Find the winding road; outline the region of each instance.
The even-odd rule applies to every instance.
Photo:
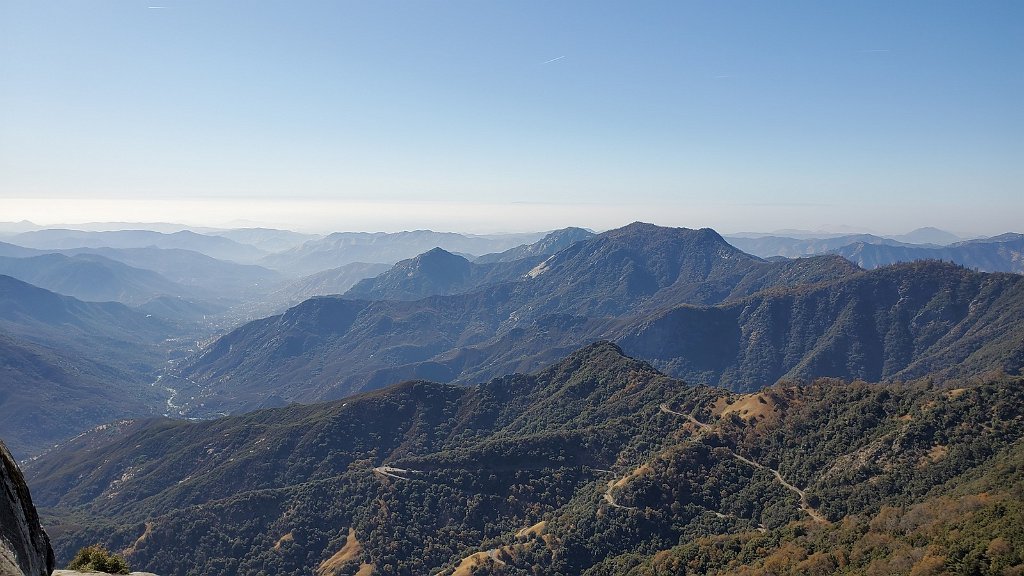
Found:
[[[607,482],[607,488],[603,494],[604,499],[611,507],[621,509],[632,510],[636,510],[639,508],[619,504],[615,501],[613,493],[617,479],[613,478]]]
[[[755,468],[767,471],[773,474],[778,483],[790,491],[798,495],[800,503],[800,508],[808,514],[815,522],[823,524],[829,523],[828,519],[811,505],[805,491],[786,481],[779,471],[740,455],[730,449],[726,448],[733,457]],[[659,407],[662,412],[683,417],[701,428],[702,431],[709,431],[712,429],[711,425],[701,422],[691,415],[678,412],[671,410],[666,404],[662,403]]]
[[[785,480],[779,471],[740,455],[728,448],[726,449],[731,455],[740,461],[754,468],[770,472],[779,484],[799,497],[800,508],[810,516],[817,523],[826,524],[830,522],[818,510],[811,506],[807,495],[805,491]],[[614,493],[617,484],[621,479],[614,477],[607,482],[607,486],[602,495],[604,500],[610,507],[625,510],[637,510],[639,508],[620,504],[615,500]],[[700,434],[707,433],[713,431],[713,426],[698,420],[693,415],[679,412],[670,409],[667,404],[663,403],[658,406],[661,412],[685,418],[700,429]],[[400,480],[412,480],[407,476],[411,470],[386,465],[372,468],[375,474]],[[496,557],[497,549],[487,550],[487,555],[498,562],[502,561]],[[728,515],[715,511],[710,511],[718,517],[743,519],[732,515]],[[598,472],[615,474],[612,470],[593,469]],[[758,530],[762,532],[766,530],[763,525],[759,525]]]

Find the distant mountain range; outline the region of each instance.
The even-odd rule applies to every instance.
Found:
[[[908,262],[920,260],[944,260],[982,271],[1024,273],[1024,235],[1009,233],[989,238],[961,241],[957,241],[956,237],[937,229],[921,229],[902,237],[888,238],[864,234],[839,236],[832,236],[825,238],[802,238],[771,236],[731,236],[727,238],[730,243],[744,251],[764,258],[779,257],[797,257],[820,254],[835,254],[843,256],[864,268],[875,268],[899,262]],[[931,239],[932,244],[908,243],[904,241]]]
[[[393,265],[355,262],[340,267],[305,276],[287,283],[268,294],[257,299],[253,299],[248,305],[251,309],[251,317],[257,318],[280,314],[285,310],[306,300],[319,296],[343,294],[364,278],[372,278],[391,269]]]
[[[356,262],[392,264],[415,256],[435,247],[440,247],[450,252],[477,255],[498,252],[536,241],[544,234],[514,234],[494,236],[475,236],[419,230],[394,233],[368,233],[338,232],[319,239],[311,240],[298,247],[264,257],[260,264],[296,275],[307,275]]]
[[[172,233],[164,233],[147,230],[122,230],[97,232],[60,229],[44,229],[17,234],[8,238],[8,242],[21,246],[46,250],[80,248],[143,248],[150,247],[191,250],[218,259],[244,263],[253,263],[268,253],[251,245],[240,243],[225,237],[205,235],[186,230]]]
[[[570,227],[551,232],[532,244],[527,244],[515,247],[499,253],[486,254],[475,259],[473,263],[482,264],[501,262],[511,262],[531,257],[552,255],[582,240],[586,240],[596,235],[592,232],[581,228]]]
[[[945,560],[973,554],[991,566],[1020,566],[1020,529],[1024,422],[1024,381],[1002,374],[942,386],[927,381],[891,385],[822,381],[803,386],[776,386],[748,396],[692,385],[667,377],[608,343],[598,342],[534,374],[504,376],[471,388],[416,381],[326,404],[292,406],[203,422],[160,420],[125,422],[88,433],[27,466],[26,472],[61,564],[84,543],[100,542],[127,555],[133,566],[168,574],[492,574],[642,574],[828,573],[841,562],[850,573],[900,573],[929,555]]]
[[[899,246],[904,244],[899,241],[869,234],[857,234],[820,238],[797,238],[773,236],[764,236],[755,238],[733,237],[727,237],[729,243],[746,252],[764,258],[779,256],[790,258],[824,254],[857,243]]]
[[[0,257],[0,274],[11,276],[43,288],[83,300],[96,302],[111,301],[132,305],[142,304],[158,296],[186,296],[191,292],[185,287],[175,283],[155,272],[137,268],[95,254],[82,254],[71,256],[53,253],[23,258]]]
[[[221,318],[220,323],[231,322],[233,317],[241,316],[244,321],[260,316],[249,314],[244,304],[264,300],[284,283],[284,277],[279,273],[262,267],[221,260],[191,250],[155,248],[76,248],[56,250],[33,249],[0,242],[0,272],[65,295],[89,301],[114,301],[134,306],[167,319],[184,322],[195,322],[207,316]],[[228,312],[233,306],[240,309]],[[281,308],[270,308],[269,313]]]
[[[438,247],[410,259],[401,261],[387,271],[377,276],[361,280],[345,293],[345,297],[353,299],[378,300],[417,300],[436,295],[447,295],[470,291],[487,285],[519,280],[538,265],[544,259],[543,255],[506,262],[496,262],[488,264],[477,264]]]
[[[437,248],[395,265],[354,264],[285,284],[280,274],[261,267],[217,260],[193,251],[155,248],[79,248],[48,255],[5,243],[0,251],[20,258],[0,258],[0,269],[55,290],[94,300],[122,300],[138,308],[83,308],[86,303],[9,282],[8,315],[28,304],[50,299],[5,327],[9,337],[54,351],[62,351],[129,374],[122,381],[152,380],[159,365],[184,412],[200,417],[289,403],[328,400],[414,378],[471,384],[510,372],[534,370],[593,340],[610,339],[670,374],[696,382],[750,391],[783,379],[807,380],[822,376],[872,380],[913,377],[929,373],[964,375],[999,369],[1012,373],[1021,365],[1017,325],[1022,320],[1019,276],[982,274],[934,262],[864,272],[838,255],[766,261],[737,250],[712,230],[673,229],[638,223],[597,235],[577,229],[558,230],[529,245],[477,261]],[[1009,234],[991,241],[969,241],[938,250],[978,255],[997,243],[1004,248],[1009,263],[1021,237]],[[250,322],[214,340],[208,339],[217,328],[295,305],[284,313]],[[39,319],[62,309],[74,309],[66,321],[43,322]],[[205,339],[199,355],[181,358]],[[149,410],[165,410],[148,395]],[[343,297],[307,297],[346,291]],[[132,269],[112,258],[140,266]],[[168,278],[142,266],[163,270]]]
[[[858,269],[841,258],[831,256],[771,263],[741,253],[710,230],[672,229],[636,224],[579,242],[540,263],[524,276],[452,296],[432,296],[416,301],[315,298],[280,315],[253,322],[226,335],[181,369],[181,375],[196,385],[190,392],[206,410],[237,412],[248,406],[263,405],[271,394],[282,401],[307,401],[335,397],[407,378],[424,377],[446,381],[490,376],[512,370],[533,368],[592,339],[612,336],[636,315],[652,313],[680,303],[713,304],[750,295],[767,288],[834,280],[855,273]],[[410,263],[378,278],[394,280],[385,287],[393,294],[420,294],[413,289],[434,286],[423,278],[444,277],[448,268],[435,269]],[[457,262],[457,256],[437,252],[418,263]],[[461,259],[463,271],[471,264]]]
[[[944,247],[898,246],[889,246],[855,243],[831,251],[848,259],[865,268],[875,268],[899,262],[906,262],[918,260],[940,260],[952,262],[982,271],[1024,273],[1024,234],[1007,234],[992,239],[963,242]]]
[[[308,241],[318,239],[319,235],[299,233],[287,230],[264,228],[240,228],[220,231],[210,231],[208,235],[224,237],[239,243],[253,246],[268,253],[275,253],[294,248]]]
[[[826,253],[797,258],[747,254],[710,229],[691,230],[636,223],[599,234],[570,228],[543,235],[480,237],[419,231],[395,234],[335,234],[321,239],[269,228],[148,236],[191,246],[29,248],[0,242],[0,268],[33,283],[0,274],[0,436],[26,463],[27,477],[62,566],[79,547],[98,542],[128,556],[133,566],[162,574],[518,576],[556,574],[654,576],[668,574],[1024,574],[1024,293],[1020,234],[952,243],[943,231],[923,229],[901,238],[746,238],[764,249]],[[147,235],[38,230],[37,241],[131,244]],[[193,249],[231,251],[236,244],[263,266],[218,260]],[[130,303],[90,302],[55,292]]]
[[[533,369],[591,340],[616,339],[629,353],[651,361],[663,370],[694,382],[750,391],[787,378],[805,380],[823,376],[877,380],[943,372],[967,374],[998,368],[1013,372],[1024,363],[1018,325],[1024,318],[1024,285],[1017,274],[988,275],[932,261],[864,272],[835,255],[767,263],[738,251],[711,230],[668,229],[638,223],[573,244],[522,275],[454,295],[426,295],[471,286],[472,262],[437,249],[353,288],[345,299],[317,297],[282,314],[251,323],[228,334],[180,369],[193,385],[194,409],[236,412],[276,402],[324,400],[410,378],[471,382],[513,371]],[[351,299],[376,294],[387,300]]]
[[[846,237],[857,235],[868,235],[876,238],[880,236],[855,231],[837,232],[816,231],[795,229],[786,229],[770,232],[742,232],[725,235],[728,238],[754,239],[767,238],[782,238],[806,240],[816,240]],[[966,239],[950,232],[933,227],[921,227],[905,234],[887,235],[884,238],[903,243],[918,244],[949,245]]]

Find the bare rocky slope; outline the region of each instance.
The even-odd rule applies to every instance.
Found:
[[[0,576],[49,576],[54,569],[54,557],[47,534],[42,529],[25,480],[15,460],[2,441],[0,441],[0,485],[2,489],[0,496]]]

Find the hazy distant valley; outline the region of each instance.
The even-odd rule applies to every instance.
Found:
[[[22,464],[61,565],[81,546],[98,541],[125,553],[134,566],[162,574],[470,574],[585,574],[752,573],[907,573],[930,557],[969,564],[988,574],[1024,566],[1024,536],[1012,528],[1020,518],[1021,384],[1024,350],[1024,234],[965,240],[931,228],[892,238],[864,235],[736,235],[638,223],[600,233],[573,227],[539,234],[480,236],[434,232],[301,234],[285,230],[31,230],[7,224],[0,239],[0,436]],[[965,550],[944,533],[969,533],[978,546]],[[960,516],[922,518],[925,509],[959,510]]]

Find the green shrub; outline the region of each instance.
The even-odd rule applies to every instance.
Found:
[[[111,553],[99,544],[95,544],[83,548],[78,551],[68,568],[72,570],[87,571],[95,571],[113,574],[129,574],[129,568],[126,560],[122,557]]]

